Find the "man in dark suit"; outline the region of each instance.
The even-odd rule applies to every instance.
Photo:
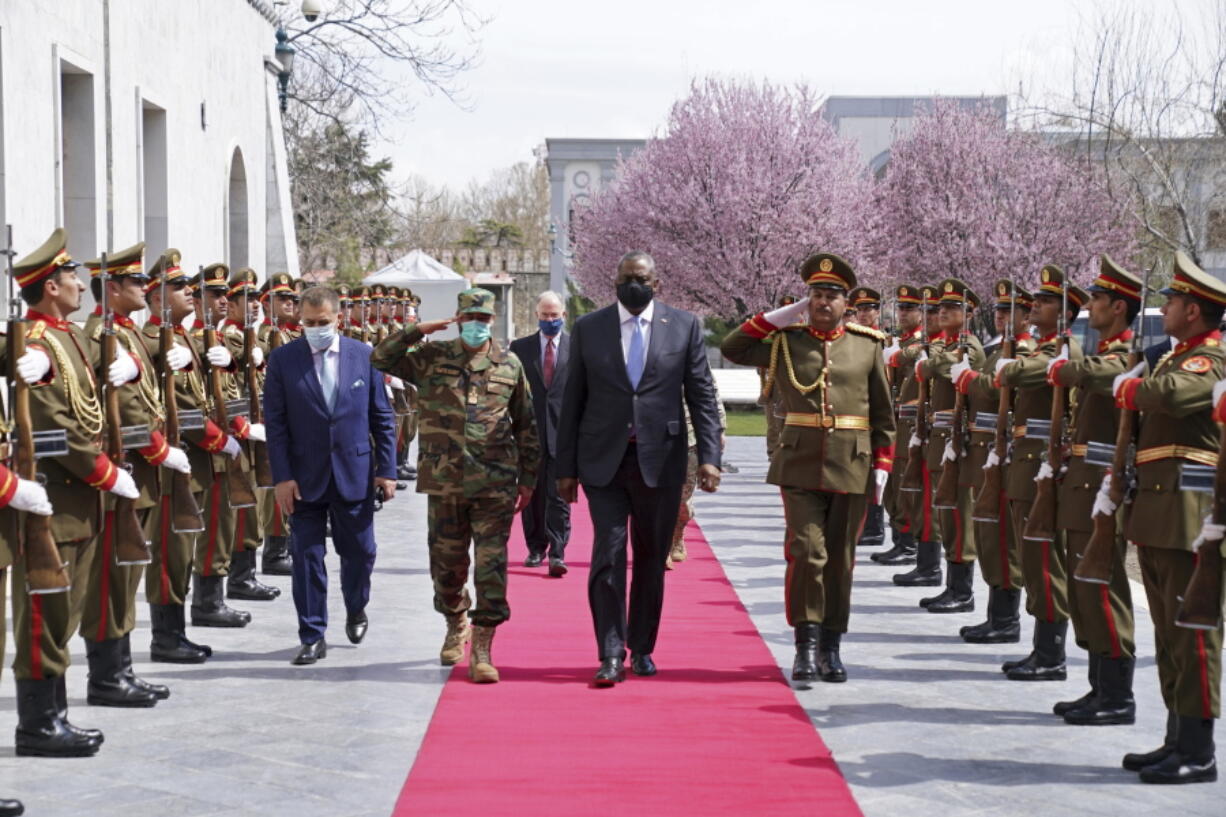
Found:
[[[538,434],[542,443],[542,459],[532,500],[522,513],[522,523],[529,554],[524,563],[525,567],[538,567],[548,556],[550,576],[561,577],[567,573],[564,556],[570,533],[570,505],[558,495],[556,484],[556,439],[557,425],[565,389],[570,338],[562,328],[566,313],[561,296],[548,290],[538,297],[536,309],[540,331],[513,341],[509,349],[522,361],[531,389]]]
[[[330,520],[333,543],[341,561],[341,582],[347,613],[346,634],[354,645],[363,640],[369,623],[365,611],[376,552],[373,530],[375,488],[381,488],[386,500],[395,494],[395,426],[382,375],[370,365],[370,349],[362,342],[340,336],[338,295],[328,288],[312,287],[301,296],[304,336],[276,349],[268,359],[264,397],[267,444],[278,506],[287,517],[292,515],[293,593],[299,621],[300,648],[292,664],[312,664],[326,655],[327,577],[324,559],[326,526]]]
[[[700,320],[692,314],[652,301],[658,282],[651,256],[633,251],[620,259],[615,280],[618,302],[581,318],[572,331],[566,388],[556,436],[558,492],[568,502],[576,502],[578,482],[584,486],[595,531],[588,591],[601,663],[595,678],[596,686],[610,686],[624,679],[624,653],[630,647],[633,673],[646,677],[657,672],[652,658],[663,600],[664,573],[686,472],[688,448],[683,402],[688,406],[697,441],[700,488],[711,493],[718,488],[721,432]],[[627,529],[634,555],[627,628],[625,580]]]

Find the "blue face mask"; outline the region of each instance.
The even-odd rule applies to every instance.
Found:
[[[546,320],[542,319],[537,321],[539,328],[542,334],[551,337],[556,335],[561,331],[563,324],[563,319]]]
[[[491,328],[489,324],[474,320],[471,320],[461,323],[460,335],[462,340],[468,347],[473,348],[479,347],[483,345],[490,339],[491,333]]]
[[[330,347],[336,336],[336,323],[318,327],[312,326],[304,327],[304,334],[310,347],[316,351],[321,351]]]

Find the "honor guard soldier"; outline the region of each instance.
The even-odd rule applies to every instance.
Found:
[[[369,322],[370,318],[370,307],[371,299],[369,286],[362,285],[353,289],[351,294],[350,337],[368,344],[372,342]]]
[[[913,366],[900,367],[899,362],[903,357],[902,351],[918,346],[922,340],[920,288],[910,284],[901,284],[895,290],[897,334],[883,351],[883,357],[891,374],[895,408],[896,439],[905,442],[911,438],[917,404],[918,390]],[[884,565],[905,565],[915,563],[917,547],[909,504],[899,490],[903,473],[906,469],[908,445],[900,444],[895,446],[895,456],[882,504],[889,516],[892,546],[889,550],[873,553],[870,558],[876,563]]]
[[[354,302],[352,288],[347,284],[341,284],[335,285],[334,290],[337,293],[340,305],[340,314],[342,318],[340,325],[340,331],[344,336],[351,337],[353,308]]]
[[[1038,333],[1034,349],[1012,360],[1003,357],[997,360],[996,382],[1000,386],[1015,389],[1014,418],[1014,445],[1005,483],[1006,496],[1011,505],[1014,534],[1020,550],[1027,611],[1035,620],[1032,652],[1024,659],[1004,662],[1001,669],[1009,680],[1066,680],[1065,652],[1069,615],[1064,537],[1057,529],[1049,539],[1026,538],[1026,527],[1037,491],[1036,479],[1048,473],[1052,479],[1059,473],[1061,463],[1044,463],[1043,458],[1048,439],[1027,436],[1027,422],[1032,419],[1052,420],[1053,388],[1047,381],[1047,365],[1062,352],[1062,339],[1069,360],[1080,361],[1083,355],[1079,344],[1072,337],[1059,338],[1059,329],[1072,323],[1090,296],[1078,287],[1065,284],[1065,274],[1059,267],[1049,264],[1042,268],[1031,319]],[[1062,314],[1067,296],[1067,314]]]
[[[1226,284],[1203,271],[1182,252],[1177,252],[1163,310],[1163,328],[1178,344],[1143,378],[1140,366],[1117,377],[1113,389],[1118,406],[1142,412],[1135,459],[1137,488],[1125,538],[1136,545],[1152,622],[1161,692],[1168,714],[1164,745],[1151,752],[1124,755],[1123,768],[1139,772],[1142,783],[1210,782],[1217,779],[1213,737],[1215,719],[1220,717],[1222,623],[1212,630],[1186,629],[1175,625],[1175,616],[1196,562],[1195,541],[1212,504],[1212,494],[1181,489],[1181,474],[1190,462],[1215,466],[1220,453],[1218,430],[1212,418],[1212,389],[1226,372],[1226,358],[1219,330],[1226,304]]]
[[[946,488],[948,497],[934,491],[934,506],[937,510],[947,566],[945,590],[936,596],[921,599],[920,606],[933,613],[967,612],[974,609],[973,580],[976,545],[970,520],[973,501],[973,473],[958,466],[970,450],[966,446],[970,418],[964,395],[960,396],[954,386],[952,368],[959,361],[977,369],[985,359],[980,341],[969,329],[979,298],[966,283],[956,278],[947,278],[938,285],[938,316],[942,330],[942,343],[932,345],[926,360],[922,354],[916,368],[916,377],[929,383],[929,399],[933,421],[926,451],[928,471],[939,487]],[[955,476],[948,476],[945,469],[953,469]]]
[[[271,275],[264,284],[264,295],[262,299],[268,316],[260,334],[261,343],[266,347],[268,353],[300,336],[301,328],[297,323],[296,312],[299,298],[294,287],[294,281],[288,273],[281,272]],[[267,575],[292,576],[292,557],[289,550],[289,520],[282,514],[271,491],[262,491],[258,499],[264,539],[262,561],[262,572]]]
[[[407,410],[398,433],[398,456],[403,458],[398,467],[398,478],[411,481],[417,479],[417,467],[409,456],[410,447],[418,432],[419,422],[418,387],[406,383],[405,392],[406,406]],[[403,327],[406,331],[414,324],[419,322],[418,310],[421,304],[421,298],[406,287],[402,292]]]
[[[847,678],[839,653],[841,637],[848,625],[854,547],[865,515],[870,491],[880,496],[892,464],[894,421],[881,347],[884,336],[876,330],[842,322],[848,291],[856,282],[852,267],[836,254],[817,253],[806,260],[799,271],[810,292],[808,300],[752,317],[724,339],[721,349],[726,358],[741,365],[768,367],[768,382],[777,390],[785,412],[784,427],[766,480],[781,487],[787,527],[786,613],[789,625],[795,628],[796,655],[792,680],[840,682]],[[792,325],[807,313],[808,324]]]
[[[855,323],[861,326],[879,330],[881,299],[880,293],[869,287],[859,286],[849,294],[849,301],[855,313]],[[884,509],[882,504],[873,502],[871,496],[863,531],[857,543],[857,547],[877,547],[884,543]]]
[[[960,635],[967,643],[1017,643],[1020,639],[1020,604],[1023,583],[1018,546],[1014,531],[1009,503],[1004,500],[1002,487],[1009,459],[1007,452],[1013,429],[1008,423],[1012,406],[1011,391],[1007,392],[1002,413],[1001,390],[994,383],[996,361],[1005,356],[1012,358],[1025,356],[1034,350],[1034,342],[1028,330],[1033,297],[1008,279],[996,281],[995,328],[999,338],[980,367],[955,365],[952,370],[958,390],[967,395],[976,420],[972,425],[970,455],[965,466],[975,475],[976,504],[973,513],[973,526],[981,575],[989,588],[987,617],[982,623],[961,628]],[[979,422],[990,416],[993,422]],[[991,480],[987,476],[989,471],[995,471]],[[984,496],[984,491],[991,491],[993,496]],[[997,447],[1006,453],[1002,458]]]
[[[477,603],[472,611],[470,679],[481,684],[500,680],[490,654],[496,627],[511,616],[506,596],[507,544],[515,512],[525,507],[535,485],[540,452],[532,401],[522,364],[516,356],[501,349],[488,333],[494,314],[495,295],[486,289],[472,288],[459,292],[456,318],[419,324],[390,337],[374,350],[371,360],[374,367],[421,389],[423,437],[419,455],[418,492],[428,494],[429,549],[435,608],[449,623],[439,661],[445,665],[458,663],[471,632],[465,619],[472,605],[466,588],[471,540]],[[425,337],[454,322],[461,323],[460,339],[424,343]]]
[[[294,301],[294,311],[293,320],[295,327],[294,331],[300,336],[302,331],[301,326],[301,296],[307,287],[307,283],[303,278],[293,279]]]
[[[390,334],[390,322],[392,310],[392,301],[389,296],[388,286],[382,284],[375,284],[370,287],[371,303],[369,310],[369,324],[371,331],[371,341],[377,345]]]

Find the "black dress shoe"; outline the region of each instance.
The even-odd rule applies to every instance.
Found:
[[[14,799],[0,799],[0,817],[19,817],[24,814],[24,807],[21,801]]]
[[[650,654],[633,654],[631,657],[631,667],[632,671],[635,675],[647,677],[654,676],[657,672],[657,668],[652,659]]]
[[[346,622],[345,629],[348,640],[355,645],[361,643],[365,636],[368,629],[368,619],[365,612],[348,615]]]
[[[549,562],[549,576],[556,578],[560,578],[566,575],[568,571],[568,569],[564,561],[560,558],[551,558]]]
[[[524,566],[530,568],[539,567],[544,561],[544,555],[537,553],[530,553],[524,562]]]
[[[607,658],[602,660],[599,668],[594,678],[594,686],[599,687],[610,687],[625,680],[624,658]]]
[[[325,641],[322,639],[308,644],[302,644],[291,663],[295,665],[310,665],[325,657],[327,649]]]
[[[397,491],[404,491],[408,489],[408,483],[405,481],[397,481],[396,485]]]

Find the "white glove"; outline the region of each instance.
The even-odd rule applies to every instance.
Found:
[[[1015,362],[1016,358],[1006,358],[1002,357],[996,361],[994,374],[999,375],[1002,369],[1009,364]]]
[[[951,379],[954,383],[958,382],[963,374],[967,372],[972,371],[972,367],[965,358],[955,362],[952,366],[950,372]]]
[[[1226,525],[1222,524],[1214,523],[1211,515],[1206,515],[1198,538],[1202,541],[1207,542],[1216,542],[1220,541],[1226,537]]]
[[[1061,350],[1060,353],[1049,362],[1046,370],[1049,375],[1060,361],[1067,361],[1069,358],[1069,348],[1066,344]]]
[[[1053,470],[1047,462],[1043,462],[1038,472],[1034,478],[1034,482],[1040,482],[1044,480],[1053,478],[1054,474]]]
[[[259,346],[252,346],[250,354],[252,364],[257,368],[263,365],[264,361],[264,354],[262,350]]]
[[[191,364],[192,360],[191,352],[185,347],[176,343],[166,352],[165,361],[172,371],[179,371]]]
[[[405,385],[403,380],[395,376],[391,376],[388,381],[388,385],[394,390],[405,390]]]
[[[888,364],[895,353],[899,352],[901,348],[896,338],[891,338],[889,344],[882,348],[882,356],[884,361]]]
[[[1220,401],[1223,394],[1226,393],[1226,378],[1215,383],[1212,392],[1212,406],[1216,407]]]
[[[19,376],[28,384],[33,384],[41,381],[50,370],[51,362],[49,358],[41,349],[29,348],[16,363]]]
[[[919,363],[928,360],[928,355],[926,351],[921,350],[921,351],[917,358],[917,363]]]
[[[364,341],[365,345],[372,349],[374,348],[374,343],[370,341]]]
[[[983,467],[985,470],[999,465],[1000,461],[994,446],[990,451]]]
[[[235,458],[239,456],[241,452],[241,447],[238,441],[232,436],[227,436],[226,442],[221,452],[233,458]]]
[[[913,432],[908,442],[909,448],[917,448],[922,445],[922,441],[914,431]]]
[[[130,499],[136,499],[141,495],[133,478],[129,472],[123,469],[117,469],[117,478],[116,482],[110,491],[118,496]]]
[[[208,349],[206,357],[211,365],[218,368],[227,368],[232,364],[233,360],[232,356],[228,350],[222,345],[217,345]]]
[[[185,474],[191,474],[191,469],[187,454],[179,447],[171,446],[168,451],[166,458],[162,463],[163,466],[172,470]]]
[[[9,504],[15,510],[33,513],[44,516],[52,515],[53,509],[45,489],[42,485],[34,481],[18,478],[17,483],[17,488]]]
[[[1143,361],[1131,369],[1117,376],[1113,381],[1112,391],[1113,395],[1118,397],[1118,393],[1121,388],[1123,383],[1127,380],[1140,376],[1146,367],[1146,363]]]
[[[251,423],[248,427],[248,439],[260,442],[266,442],[266,434],[265,425],[262,423]]]
[[[803,299],[795,303],[774,309],[764,314],[763,319],[776,328],[783,328],[793,324],[803,315],[807,314],[808,308],[808,299]]]
[[[955,462],[957,458],[952,439],[946,442],[942,457],[942,463],[947,462]]]
[[[875,487],[874,500],[874,504],[881,504],[884,492],[889,476],[889,472],[881,469],[873,469],[873,475]]]
[[[1104,475],[1103,479],[1094,501],[1092,511],[1092,517],[1100,515],[1106,516],[1110,516],[1114,514],[1117,508],[1116,503],[1112,502],[1109,495],[1109,489],[1111,477],[1109,473]]]
[[[108,379],[112,386],[117,388],[138,378],[140,371],[135,359],[124,349],[117,347],[115,360],[110,365],[108,369]]]

